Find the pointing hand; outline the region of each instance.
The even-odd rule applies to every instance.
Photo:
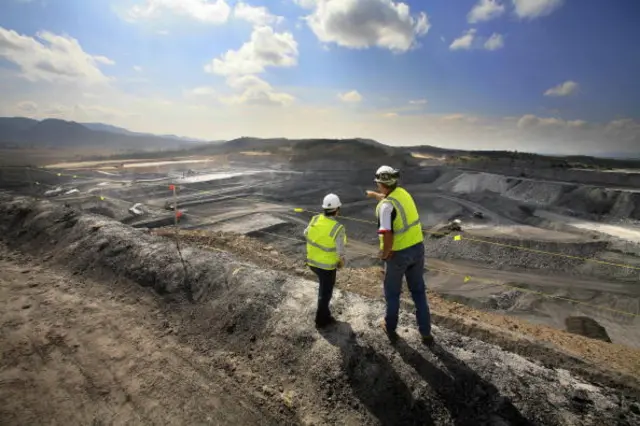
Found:
[[[367,198],[374,198],[378,200],[379,201],[383,199],[384,197],[384,195],[380,193],[373,191],[367,190],[366,193]]]

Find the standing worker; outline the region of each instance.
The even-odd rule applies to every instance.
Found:
[[[345,260],[345,246],[347,241],[345,229],[336,219],[341,207],[341,202],[338,196],[334,194],[328,194],[324,198],[322,207],[325,212],[313,217],[304,232],[307,242],[307,263],[312,271],[317,275],[319,282],[318,303],[315,321],[317,327],[322,328],[335,323],[335,319],[331,315],[329,307],[336,279],[337,268],[343,267]]]
[[[417,324],[424,344],[430,345],[433,341],[431,330],[430,312],[426,296],[424,276],[425,255],[424,238],[418,211],[412,196],[404,189],[398,186],[399,171],[389,166],[382,166],[377,171],[375,176],[378,192],[367,191],[367,196],[379,200],[376,210],[380,243],[380,257],[385,263],[384,292],[386,303],[386,315],[382,325],[392,342],[397,339],[396,329],[398,322],[403,275],[405,277],[415,306]]]

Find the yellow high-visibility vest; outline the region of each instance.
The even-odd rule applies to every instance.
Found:
[[[310,221],[306,239],[307,239],[306,250],[307,248],[307,264],[322,269],[329,270],[333,270],[337,268],[339,261],[339,257],[337,250],[336,238],[344,228],[341,224],[331,217],[328,217],[323,214],[314,216]],[[346,233],[342,233],[344,240],[346,245]]]
[[[379,202],[376,208],[376,216],[380,222],[379,214],[380,208],[384,203],[390,203],[395,209],[396,215],[392,223],[393,233],[393,242],[392,251],[399,251],[424,241],[424,237],[418,211],[414,201],[410,194],[404,188],[398,187],[384,199]],[[380,249],[383,249],[383,236],[380,234]]]

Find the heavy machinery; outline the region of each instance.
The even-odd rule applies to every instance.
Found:
[[[457,218],[452,220],[451,220],[446,224],[435,227],[431,229],[430,234],[431,238],[441,238],[455,232],[462,232],[462,221]]]
[[[128,209],[128,211],[132,214],[136,216],[140,216],[144,214],[145,214],[145,212],[142,207],[142,204],[140,203],[135,203],[133,206]]]

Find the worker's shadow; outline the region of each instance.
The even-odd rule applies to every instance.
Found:
[[[435,424],[430,414],[430,407],[421,402],[416,402],[406,384],[396,372],[390,362],[370,346],[361,346],[358,342],[350,324],[343,322],[339,322],[328,329],[320,330],[320,334],[331,344],[339,348],[342,356],[342,369],[347,377],[329,383],[323,397],[329,396],[340,390],[341,385],[340,380],[346,380],[354,395],[378,420],[383,425],[420,425],[429,426]]]
[[[495,423],[514,425],[534,425],[529,420],[525,418],[509,399],[503,397],[494,385],[483,379],[463,362],[453,356],[438,344],[433,344],[430,350],[444,365],[451,375],[447,374],[427,360],[416,350],[407,344],[406,340],[400,339],[395,344],[396,349],[406,363],[412,367],[428,384],[447,408],[457,426],[475,426]],[[491,415],[500,417],[503,423],[496,418]]]

